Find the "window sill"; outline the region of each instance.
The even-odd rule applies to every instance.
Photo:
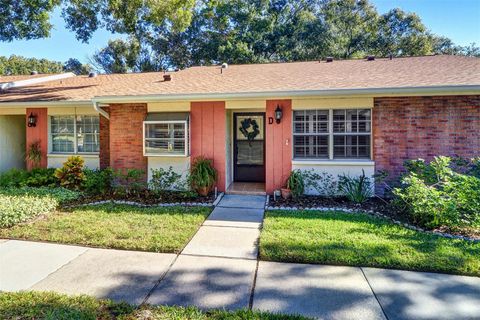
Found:
[[[50,153],[46,155],[48,156],[46,157],[56,158],[54,157],[60,158],[74,156],[80,156],[84,158],[97,158],[99,157],[99,153],[58,153]]]
[[[145,157],[159,157],[178,158],[188,158],[191,156],[189,155],[171,154],[144,154]]]
[[[335,166],[374,166],[375,162],[371,160],[366,159],[364,160],[361,159],[357,160],[321,160],[307,159],[303,160],[297,159],[293,159],[292,162],[293,165],[312,165]]]

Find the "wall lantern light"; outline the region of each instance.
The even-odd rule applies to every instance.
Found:
[[[277,105],[277,108],[275,110],[275,115],[276,123],[279,124],[282,118],[283,114],[283,112],[279,105]]]
[[[31,113],[28,117],[28,127],[36,127],[37,117]]]

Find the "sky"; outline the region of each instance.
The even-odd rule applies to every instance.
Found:
[[[417,13],[430,31],[436,34],[449,37],[458,45],[468,45],[474,41],[480,47],[480,0],[369,0],[376,6],[379,13],[384,13],[393,8],[399,7],[405,11]],[[12,54],[38,58],[45,58],[64,62],[70,58],[75,57],[84,63],[88,63],[88,58],[97,50],[105,46],[109,39],[121,37],[120,35],[113,35],[105,30],[100,30],[95,33],[87,45],[75,39],[75,34],[67,30],[64,22],[60,15],[58,8],[52,15],[52,23],[54,27],[50,38],[25,41],[0,42],[0,55],[8,57]]]

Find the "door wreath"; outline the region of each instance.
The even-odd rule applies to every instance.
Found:
[[[251,118],[247,118],[241,121],[241,126],[240,131],[243,135],[248,140],[250,145],[251,145],[251,143],[257,136],[260,132],[259,127],[257,121]]]

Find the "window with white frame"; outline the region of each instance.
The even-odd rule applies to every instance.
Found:
[[[294,111],[293,122],[293,148],[294,158],[299,159],[370,159],[371,147],[371,109],[344,109],[338,110],[334,110],[302,110]]]
[[[69,115],[63,116],[50,116],[51,153],[98,153],[100,148],[99,136],[100,132],[99,125],[99,116],[81,115]]]
[[[144,122],[144,155],[149,156],[189,156],[189,126],[188,115],[183,113],[167,113],[163,114],[149,114]]]

